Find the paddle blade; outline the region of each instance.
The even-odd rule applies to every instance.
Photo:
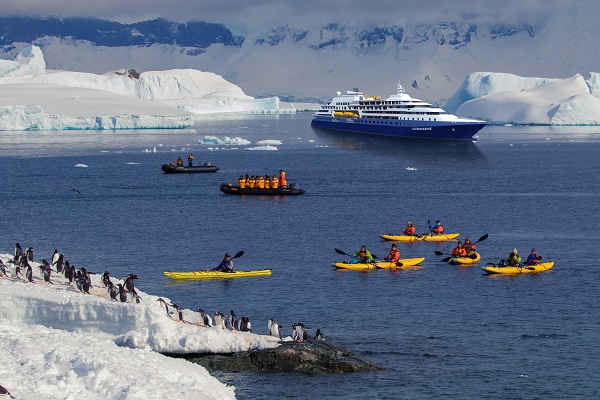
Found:
[[[487,239],[489,236],[490,235],[486,234],[484,235],[478,239],[475,243],[478,243],[483,241]]]
[[[453,257],[447,257],[441,260],[443,262],[447,262]]]
[[[444,255],[444,253],[440,251],[435,251],[435,254],[439,256]]]
[[[244,251],[239,251],[238,254],[237,252],[233,258],[237,258],[241,257],[244,253]]]
[[[338,254],[347,255],[349,255],[343,251],[336,248],[334,249]]]
[[[378,259],[380,258],[375,255],[371,253],[371,255],[374,259]]]
[[[396,266],[400,268],[401,267],[403,266],[403,263],[401,262],[396,262]]]
[[[477,255],[475,254],[470,254],[468,257],[468,258],[473,259],[477,259]]]

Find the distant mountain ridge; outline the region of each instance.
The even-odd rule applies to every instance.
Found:
[[[197,21],[182,23],[171,22],[163,18],[128,24],[93,18],[60,18],[56,17],[44,18],[9,17],[0,19],[0,45],[9,45],[15,42],[29,43],[45,36],[50,36],[88,41],[98,46],[116,47],[121,46],[141,46],[157,44],[165,44],[202,49],[217,43],[229,46],[235,46],[240,47],[243,43],[243,37],[235,36],[222,24]]]
[[[315,23],[311,26],[299,27],[290,24],[249,29],[243,36],[234,35],[227,26],[209,22],[178,23],[160,19],[128,24],[92,18],[28,18],[20,17],[0,18],[0,58],[13,59],[26,45],[35,44],[42,48],[49,68],[99,73],[122,68],[133,68],[139,71],[191,68],[214,73],[239,86],[248,94],[255,97],[277,96],[284,101],[304,102],[329,100],[338,90],[342,91],[357,87],[370,94],[386,96],[394,92],[397,81],[401,80],[411,95],[442,106],[461,85],[467,74],[480,71],[502,72],[525,76],[564,78],[579,73],[584,75],[596,69],[600,62],[600,52],[584,50],[595,48],[600,29],[590,10],[575,11],[569,13],[533,16],[531,23],[485,23],[466,18],[442,22],[416,22],[408,18],[402,23],[361,24],[337,22]]]

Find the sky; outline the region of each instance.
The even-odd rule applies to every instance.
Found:
[[[107,0],[92,2],[88,0],[0,0],[0,9],[3,16],[20,15],[41,17],[48,16],[70,17],[75,16],[90,16],[125,22],[132,22],[160,17],[181,22],[196,20],[223,23],[227,25],[269,25],[287,23],[296,26],[321,20],[376,22],[400,22],[408,18],[417,21],[447,21],[449,15],[459,15],[467,19],[490,22],[517,21],[521,19],[526,21],[545,13],[568,12],[568,8],[592,7],[597,3],[593,0],[510,0],[498,1],[480,0],[473,2],[466,2],[462,0],[431,0],[426,3],[412,0],[332,0],[324,1],[306,0],[302,1],[258,0],[249,1],[229,0],[147,0]]]

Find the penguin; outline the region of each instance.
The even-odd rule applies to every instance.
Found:
[[[202,321],[204,325],[204,326],[209,327],[213,326],[212,323],[212,321],[209,315],[204,312],[204,310],[200,309],[197,310],[197,311],[200,315]]]
[[[139,279],[137,275],[132,273],[126,277],[120,279],[124,280],[124,285],[127,290],[130,291],[134,290],[134,280]]]
[[[117,286],[113,285],[112,285],[109,290],[109,294],[111,299],[117,301],[119,301],[118,297],[119,293],[119,289]]]
[[[313,339],[319,341],[325,341],[326,339],[324,334],[322,333],[320,329],[317,329],[316,333]]]
[[[107,282],[106,289],[107,287],[107,292],[110,296],[112,290],[113,290],[115,286],[112,282],[113,281],[108,280]]]
[[[69,279],[69,283],[73,283],[72,282],[76,274],[76,270],[74,265],[72,265],[70,266]]]
[[[112,285],[112,283],[110,280],[110,275],[108,271],[105,271],[102,275],[102,282],[105,287],[108,287],[109,285],[109,281]]]
[[[15,245],[15,257],[20,257],[23,253],[22,249],[19,243],[17,242]]]
[[[157,301],[158,302],[165,308],[166,313],[168,317],[172,317],[171,316],[169,312],[169,308],[168,310],[169,304],[162,298],[158,298]]]
[[[121,283],[117,284],[117,285],[119,296],[119,300],[122,302],[126,302],[127,300],[127,291],[124,289],[122,284]]]
[[[59,256],[58,250],[56,249],[55,249],[51,259],[51,265],[53,265],[54,266],[58,260]]]
[[[296,323],[291,326],[293,330],[293,334],[292,336],[293,340],[300,342],[303,342],[308,340],[308,332],[311,328],[306,327],[304,324],[300,323]]]
[[[219,326],[223,329],[225,329],[225,323],[222,317],[222,313],[215,311],[213,314],[215,326]]]
[[[231,313],[230,319],[230,323],[232,330],[240,331],[240,324],[238,319],[233,310],[231,310],[230,315]]]
[[[6,266],[0,258],[0,273],[1,273],[6,277],[8,277],[7,272],[7,268]]]
[[[33,282],[32,275],[32,267],[29,265],[26,270],[26,274],[25,274],[27,283],[28,282]]]
[[[280,332],[281,326],[272,319],[269,319],[268,323],[269,335],[281,339]]]
[[[68,261],[66,261],[64,262],[64,266],[63,273],[64,277],[68,279],[70,271],[70,265]]]
[[[28,260],[29,261],[33,262],[34,260],[34,256],[33,249],[32,247],[28,247],[26,251],[26,257]]]
[[[63,269],[65,264],[64,261],[64,254],[60,254],[57,259],[56,262],[53,261],[52,265],[55,265],[58,273],[63,273]]]
[[[176,304],[174,303],[170,305],[177,310],[178,314],[178,321],[181,322],[185,322],[183,318],[183,308],[180,307]]]
[[[8,395],[10,398],[15,399],[15,397],[5,388],[1,385],[0,386],[0,396]]]
[[[240,331],[245,332],[252,332],[251,328],[251,324],[249,319],[247,316],[243,316],[241,319],[240,326]]]

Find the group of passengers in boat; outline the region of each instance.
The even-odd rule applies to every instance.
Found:
[[[180,155],[175,161],[175,165],[178,167],[183,167],[184,165],[184,164],[182,159]],[[190,153],[187,158],[188,160],[188,166],[190,166],[190,168],[193,164],[193,161],[194,157],[192,153]]]
[[[237,181],[239,187],[243,189],[244,188],[272,189],[277,189],[280,187],[287,187],[287,183],[285,173],[282,169],[279,172],[279,178],[274,174],[271,178],[269,175],[259,176],[250,176],[247,174],[244,176],[240,176]]]

